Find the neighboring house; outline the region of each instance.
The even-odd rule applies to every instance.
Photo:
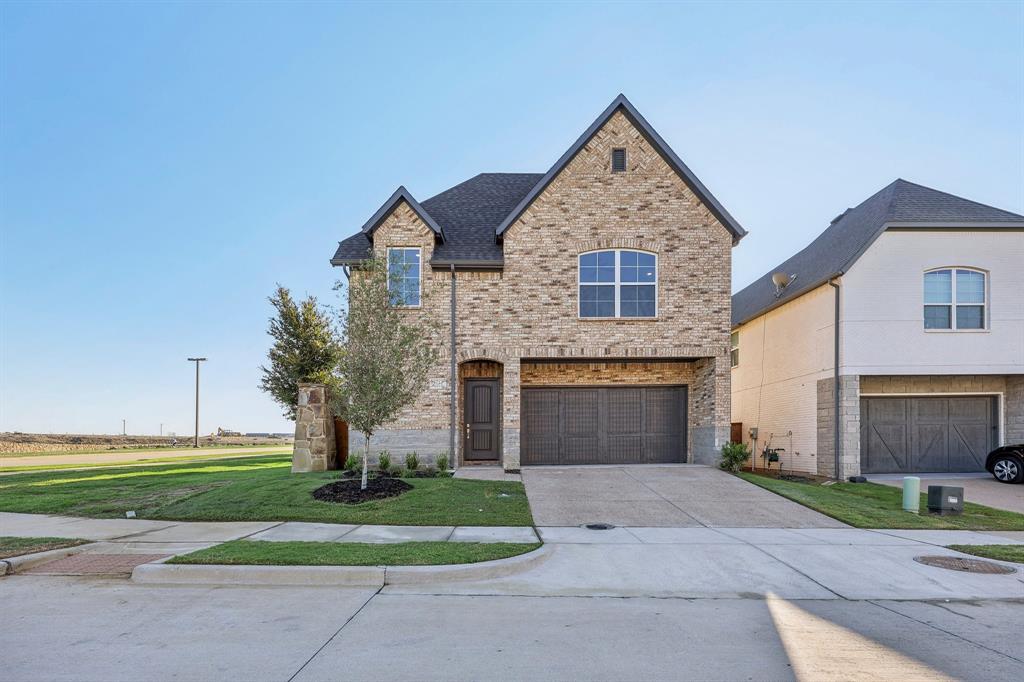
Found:
[[[1002,443],[1024,441],[1024,217],[898,179],[856,207],[841,214],[807,247],[732,297],[732,434],[755,447],[755,466],[766,464],[759,455],[767,442],[785,449],[780,464],[787,469],[834,476],[837,434],[842,475],[983,470],[986,452]],[[834,376],[839,378],[839,428],[836,432]],[[778,273],[777,280],[787,285],[778,290],[771,276]]]
[[[397,292],[411,316],[430,316],[442,326],[435,344],[443,351],[425,392],[391,424],[374,435],[373,449],[399,454],[412,450],[428,456],[453,448],[460,463],[499,463],[508,471],[524,465],[712,461],[729,434],[729,331],[731,249],[746,233],[621,94],[545,174],[483,173],[419,203],[405,188],[399,188],[355,235],[342,241],[330,263],[351,268],[372,255],[388,258],[394,270],[405,273]]]

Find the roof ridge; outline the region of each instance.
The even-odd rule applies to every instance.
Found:
[[[1024,219],[1024,216],[1011,211],[977,201],[955,194],[941,190],[901,178],[897,178],[892,184],[893,185],[900,183],[922,189],[933,193],[938,194],[984,208],[997,211]]]
[[[572,160],[616,112],[622,109],[629,120],[647,140],[655,150],[681,178],[688,187],[725,228],[732,233],[734,245],[748,233],[727,211],[624,95],[620,93],[563,154],[495,229],[496,236],[500,238],[516,219],[523,214],[537,197]]]

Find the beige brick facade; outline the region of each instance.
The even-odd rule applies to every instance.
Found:
[[[464,361],[489,360],[502,370],[503,464],[507,470],[519,468],[519,387],[557,371],[569,383],[683,383],[689,385],[691,460],[706,461],[728,437],[730,397],[728,351],[732,235],[713,215],[620,110],[609,119],[505,233],[503,271],[457,271],[456,355],[462,377],[467,376]],[[429,315],[442,324],[435,342],[442,353],[424,394],[379,436],[386,444],[389,433],[405,439],[411,431],[431,434],[425,439],[436,445],[450,426],[449,306],[452,274],[447,270],[429,271],[435,235],[403,201],[372,235],[375,251],[383,258],[388,246],[422,247],[424,298],[422,308],[408,311],[408,315]],[[582,252],[604,248],[636,248],[656,253],[658,260],[657,318],[648,320],[591,320],[578,318],[577,256]],[[628,172],[610,173],[611,148],[627,149]],[[544,359],[593,361],[582,364],[544,364],[530,361]],[[657,360],[687,360],[666,364]]]

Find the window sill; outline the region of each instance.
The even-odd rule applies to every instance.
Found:
[[[656,321],[660,318],[656,316],[652,317],[586,317],[578,316],[578,321],[594,321],[598,322],[617,321],[625,321],[629,322],[636,321]]]
[[[924,329],[923,332],[931,334],[968,334],[991,333],[991,329]]]

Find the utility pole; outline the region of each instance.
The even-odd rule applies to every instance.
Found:
[[[199,448],[199,384],[200,362],[206,361],[206,357],[191,357],[187,360],[195,363],[196,374],[195,395],[195,425],[194,448]]]

